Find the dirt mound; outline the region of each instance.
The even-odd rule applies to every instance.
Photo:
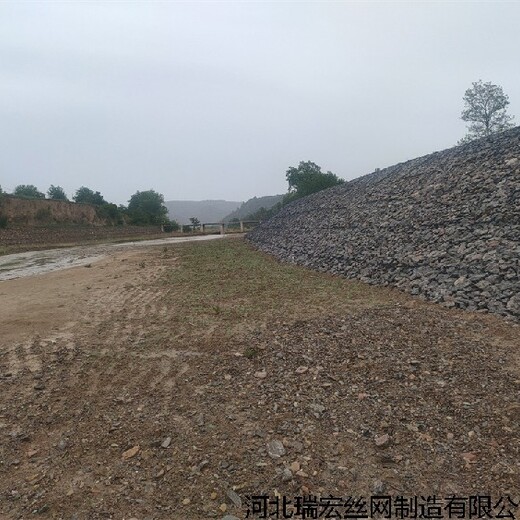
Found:
[[[284,260],[380,285],[391,285],[446,305],[471,310],[480,310],[520,318],[520,274],[518,261],[520,250],[520,126],[510,131],[400,164],[294,202],[248,235],[255,246]]]

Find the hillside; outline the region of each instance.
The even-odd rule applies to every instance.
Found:
[[[188,224],[191,217],[197,217],[202,223],[217,222],[222,221],[226,215],[238,208],[242,203],[238,201],[212,200],[194,201],[174,201],[165,201],[168,212],[169,218],[176,221],[180,224]]]
[[[254,197],[245,202],[238,208],[225,217],[223,220],[227,222],[235,218],[243,219],[262,208],[269,209],[279,202],[283,199],[283,195],[271,195],[273,196]]]
[[[249,239],[255,246],[284,260],[375,284],[390,285],[451,307],[492,312],[520,319],[520,290],[519,269],[520,247],[520,126],[510,131],[393,166],[294,202],[249,234]]]
[[[48,224],[70,224],[93,225],[102,225],[106,222],[99,217],[96,211],[96,207],[89,204],[77,203],[65,201],[42,199],[30,199],[18,198],[11,196],[3,196],[0,200],[0,215],[7,217],[8,224],[15,224],[27,226],[38,226]]]
[[[158,225],[139,226],[131,225],[114,225],[112,221],[100,217],[96,207],[89,204],[43,199],[31,199],[17,198],[10,195],[0,196],[0,255],[17,252],[98,242],[108,242],[128,240],[138,240],[144,238],[158,238],[164,235]]]

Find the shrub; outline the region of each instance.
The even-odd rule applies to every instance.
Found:
[[[125,223],[124,216],[124,210],[116,205],[112,203],[104,203],[96,207],[96,213],[98,217],[107,221],[114,225],[122,225]]]
[[[163,228],[165,232],[171,232],[178,231],[180,228],[179,224],[174,220],[171,220],[164,224]]]

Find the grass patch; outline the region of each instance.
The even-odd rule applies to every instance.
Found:
[[[253,347],[246,347],[246,348],[243,353],[244,357],[245,357],[248,359],[253,359],[257,357],[259,353],[258,349],[257,349]]]
[[[280,263],[271,257],[255,250],[243,240],[229,238],[224,240],[180,244],[176,245],[174,251],[180,262],[166,270],[160,282],[169,286],[165,297],[172,309],[171,318],[180,334],[188,327],[190,335],[196,327],[201,333],[218,331],[221,335],[230,336],[237,332],[259,327],[273,321],[290,321],[347,312],[355,308],[390,304],[388,297],[391,291],[292,265]],[[246,356],[255,356],[254,352],[247,352]]]

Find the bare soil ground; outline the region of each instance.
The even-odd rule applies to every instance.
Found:
[[[161,233],[159,226],[125,226],[57,225],[38,226],[12,225],[5,229],[0,228],[0,255],[39,249],[48,249],[52,247],[68,247],[81,244],[104,243],[110,241],[164,238],[165,233]]]
[[[520,326],[495,317],[445,309],[388,289],[378,288],[279,263],[250,249],[241,239],[228,239],[209,242],[124,250],[87,267],[81,267],[0,283],[0,518],[110,519],[165,519],[246,518],[246,495],[329,496],[489,494],[497,498],[506,494],[518,501],[520,476]]]
[[[149,247],[156,245],[172,245],[183,242],[212,240],[223,238],[222,235],[193,235],[192,234],[174,237],[164,236],[150,240],[143,240],[101,244],[85,246],[79,246],[22,252],[0,256],[0,281],[15,279],[69,268],[88,265],[120,250],[131,248]]]

